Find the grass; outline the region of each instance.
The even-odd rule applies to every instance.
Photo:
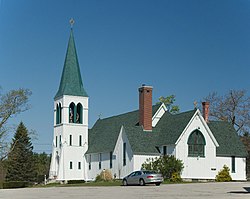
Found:
[[[119,180],[114,180],[116,181],[109,181],[103,182],[105,181],[95,182],[88,182],[82,183],[68,184],[52,183],[45,185],[36,185],[32,187],[45,187],[43,188],[50,187],[71,187],[92,186],[90,187],[97,186],[121,186],[122,184],[123,183]]]

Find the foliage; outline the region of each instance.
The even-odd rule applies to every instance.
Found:
[[[180,106],[174,105],[175,100],[176,102],[175,95],[171,95],[166,97],[161,96],[159,99],[159,102],[155,103],[158,104],[164,103],[167,108],[167,109],[170,113],[175,114],[179,113],[180,110],[179,107]]]
[[[23,181],[11,181],[7,182],[3,182],[2,187],[3,189],[18,188],[22,188],[27,187],[31,185],[29,182]]]
[[[250,179],[250,135],[248,134],[246,134],[240,137],[240,138],[243,143],[245,146],[248,153],[248,155],[246,159],[246,168],[247,178]]]
[[[34,170],[33,151],[32,153],[33,147],[28,134],[28,131],[22,122],[21,122],[18,127],[12,141],[11,147],[13,150],[9,153],[7,161],[7,169],[6,180],[9,181],[27,181],[31,182],[35,180],[34,178],[35,176]]]
[[[230,90],[228,93],[223,96],[219,95],[215,92],[210,93],[206,98],[205,96],[204,100],[210,102],[210,116],[214,119],[222,121],[227,121],[234,125],[235,128],[238,133],[242,135],[246,133],[249,133],[250,127],[250,97],[248,97],[246,91],[244,90]]]
[[[69,179],[68,184],[81,184],[86,182],[83,180],[70,180]]]
[[[232,179],[230,175],[230,169],[225,165],[224,165],[222,170],[220,170],[216,176],[216,181],[219,182],[227,182],[232,181]]]
[[[113,179],[113,178],[112,174],[110,170],[106,169],[107,170],[103,170],[99,175],[97,175],[95,180],[96,182],[105,181],[112,181]]]
[[[36,182],[40,183],[44,181],[45,175],[48,177],[49,173],[50,164],[51,156],[44,152],[40,154],[36,153],[33,154],[34,164],[34,169],[36,178]]]
[[[172,156],[165,155],[167,156],[162,156],[158,158],[150,158],[146,160],[147,161],[142,164],[142,169],[145,170],[153,170],[158,172],[162,174],[165,180],[166,179],[170,179],[174,177],[173,175],[175,175],[177,179],[178,176],[177,175],[181,176],[180,175],[184,167],[182,161],[178,159],[171,155]]]
[[[0,147],[0,160],[2,160],[7,157],[9,151],[8,147],[8,143],[5,140],[8,131],[7,122],[10,118],[27,110],[31,107],[28,103],[28,100],[31,94],[31,91],[27,89],[19,89],[17,90],[12,90],[8,92],[5,94],[0,93]]]
[[[170,179],[171,182],[182,182],[182,177],[181,179],[180,173],[176,172],[173,172]]]

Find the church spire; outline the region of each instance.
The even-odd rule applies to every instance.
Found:
[[[80,69],[78,61],[76,49],[74,39],[73,31],[72,27],[74,22],[72,18],[70,21],[71,27],[70,36],[68,44],[64,66],[60,84],[59,89],[56,95],[55,94],[55,99],[60,97],[64,95],[67,95],[80,96],[89,97],[84,89],[81,76]]]

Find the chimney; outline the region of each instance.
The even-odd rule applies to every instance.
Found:
[[[139,125],[141,125],[145,131],[152,131],[152,91],[153,87],[151,86],[147,86],[143,84],[138,90],[139,90]]]
[[[203,112],[203,117],[204,119],[208,124],[209,120],[209,102],[202,102]]]

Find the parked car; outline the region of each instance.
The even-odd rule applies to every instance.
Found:
[[[122,179],[124,180],[122,181],[124,186],[129,185],[140,185],[142,186],[146,184],[156,184],[154,185],[159,186],[163,181],[163,179],[162,174],[160,174],[154,171],[142,170],[140,171],[135,171],[130,174]]]

